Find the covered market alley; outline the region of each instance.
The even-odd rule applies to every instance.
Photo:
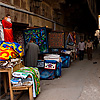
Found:
[[[100,100],[100,95],[99,97],[100,91],[100,46],[98,49],[93,51],[93,60],[87,60],[87,56],[85,53],[85,57],[83,61],[75,60],[77,61],[73,62],[69,68],[62,68],[62,74],[60,78],[57,78],[53,80],[42,80],[40,81],[41,85],[41,91],[40,95],[34,100]],[[28,94],[25,92],[21,98],[18,100],[28,100]]]
[[[14,100],[17,96],[16,94],[22,93],[20,96],[19,94],[17,100],[100,100],[100,41],[100,0],[19,0],[19,2],[16,0],[0,0],[0,100]],[[92,60],[88,60],[87,51],[84,55],[84,59],[79,59],[80,50],[84,52],[84,48],[92,48],[92,46],[87,46],[88,39],[90,39],[94,46],[93,51],[93,56]],[[29,60],[25,60],[27,53],[25,49],[30,42],[35,43],[39,46],[38,52],[35,58],[35,50],[29,49],[33,52],[27,55],[32,55],[32,60],[27,59]],[[36,65],[28,65],[24,63],[26,62],[31,60],[32,64],[34,59],[36,61]],[[94,43],[95,38],[98,38],[99,43],[97,49]],[[81,44],[84,40],[84,46],[83,49],[79,49],[79,41]],[[33,37],[35,41],[30,41]],[[8,57],[5,56],[9,53]],[[8,26],[6,26],[8,22]]]

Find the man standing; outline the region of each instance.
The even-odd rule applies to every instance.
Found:
[[[36,40],[32,37],[30,40],[30,42],[26,45],[25,50],[25,66],[30,67],[36,67],[37,65],[38,55],[40,52],[38,45],[34,43],[35,41]]]
[[[94,41],[94,45],[96,49],[97,49],[99,42],[97,37],[95,37]]]
[[[90,42],[89,38],[88,41],[86,44],[86,50],[87,52],[88,60],[92,60],[92,56],[93,44],[94,43]]]
[[[82,38],[78,44],[79,54],[79,59],[82,60],[83,60],[84,56],[85,42],[84,44],[83,40]]]

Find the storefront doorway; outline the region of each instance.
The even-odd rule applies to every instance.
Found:
[[[13,31],[14,41],[18,43],[24,48],[24,39],[23,30],[28,29],[26,28],[30,25],[22,23],[13,22],[12,25]]]

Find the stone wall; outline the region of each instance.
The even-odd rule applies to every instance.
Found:
[[[18,0],[21,2],[19,2],[16,0],[7,0],[9,1],[5,0],[0,0],[2,3],[7,5],[7,7],[5,6],[0,6],[0,20],[2,20],[2,18],[6,16],[7,13],[8,15],[8,12],[11,16],[12,22],[16,22],[21,23],[29,24],[30,27],[39,26],[39,27],[43,27],[47,26],[49,28],[53,29],[54,25],[54,20],[53,22],[52,18],[53,20],[52,15],[53,17],[52,13],[52,9],[50,8],[51,9],[50,12],[47,8],[48,11],[45,12],[45,16],[42,16],[38,14],[33,13],[35,12],[30,12],[30,9],[29,0]],[[64,28],[59,24],[60,25],[56,24],[57,25],[56,30],[62,29],[61,30]],[[46,8],[45,9],[48,7],[49,7],[49,5],[45,5]],[[12,8],[15,7],[14,9]],[[10,5],[10,9],[9,7]]]

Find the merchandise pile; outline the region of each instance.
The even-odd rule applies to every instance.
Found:
[[[9,68],[10,66],[12,73],[12,77],[11,82],[12,86],[26,86],[33,85],[33,97],[37,97],[35,96],[38,95],[40,91],[40,75],[38,69],[39,68],[35,68],[28,66],[30,67],[26,67],[23,65],[22,67],[21,62],[21,58],[24,54],[24,50],[21,45],[15,42],[8,42],[0,41],[0,68]]]
[[[12,85],[15,86],[28,86],[33,85],[33,97],[37,97],[35,96],[38,95],[40,91],[40,75],[38,69],[39,68],[27,67],[23,67],[18,70],[12,73],[12,77],[13,76],[11,80]]]
[[[24,54],[24,48],[23,50],[22,46],[15,42],[8,42],[0,41],[0,67],[2,68],[13,67],[17,64],[21,62],[21,58]]]

